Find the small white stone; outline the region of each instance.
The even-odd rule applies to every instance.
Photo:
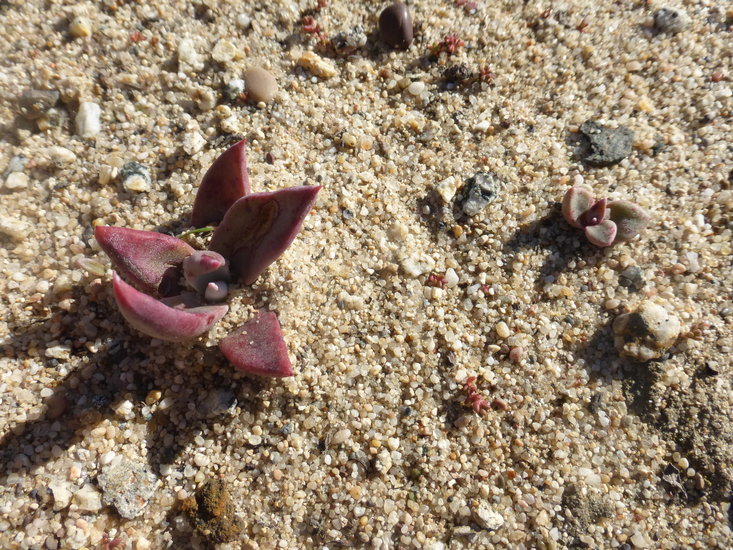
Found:
[[[133,407],[133,403],[129,400],[124,400],[117,405],[114,409],[115,414],[119,416],[125,417],[132,413]]]
[[[204,58],[196,51],[194,43],[192,39],[186,38],[179,43],[178,52],[179,68],[182,70],[191,70],[195,72],[202,70],[204,66]]]
[[[447,288],[451,288],[456,287],[459,281],[459,278],[456,272],[453,268],[448,268],[445,273],[446,285]]]
[[[99,511],[102,507],[101,495],[92,484],[88,483],[73,495],[73,501],[80,510],[90,512],[94,512]]]
[[[648,542],[644,534],[639,531],[635,531],[633,535],[629,539],[636,548],[648,548]]]
[[[251,25],[252,21],[250,17],[244,13],[240,13],[237,17],[236,21],[238,26],[242,29],[248,29]]]
[[[234,59],[237,55],[239,53],[235,45],[225,39],[220,39],[215,45],[212,51],[212,58],[219,63],[225,63]]]
[[[204,467],[208,465],[210,461],[209,457],[204,454],[200,453],[198,453],[194,455],[194,463],[199,467]]]
[[[64,147],[58,146],[52,146],[47,149],[47,152],[52,162],[59,164],[67,164],[75,161],[77,158],[74,152]]]
[[[424,92],[426,87],[424,83],[420,81],[417,81],[410,84],[407,89],[408,93],[414,96],[419,96]]]
[[[126,191],[139,193],[140,192],[147,192],[151,190],[150,181],[138,174],[136,174],[129,177],[124,180],[123,185]]]
[[[351,435],[351,431],[346,428],[337,431],[332,437],[331,442],[334,445],[339,445],[347,440]]]
[[[11,190],[17,190],[24,189],[28,187],[29,179],[27,175],[22,172],[13,172],[6,177],[5,184],[6,189]]]
[[[98,104],[91,102],[82,102],[79,107],[75,120],[77,134],[84,138],[92,137],[101,131],[101,122],[100,124],[101,109]]]
[[[106,465],[110,463],[115,458],[116,454],[114,451],[109,451],[100,456],[100,462],[102,465]]]
[[[495,328],[497,335],[501,338],[508,338],[511,334],[510,330],[506,323],[502,321],[495,326]]]
[[[385,449],[378,454],[377,459],[375,466],[376,470],[383,475],[386,475],[392,467],[393,463],[390,452]]]
[[[182,146],[184,151],[189,155],[193,155],[198,152],[202,150],[206,142],[204,138],[199,131],[193,131],[186,134],[183,139]]]
[[[409,276],[415,278],[433,269],[435,262],[430,256],[422,255],[423,256],[408,257],[403,259],[400,263],[402,270]]]
[[[491,125],[489,120],[482,120],[475,124],[473,128],[476,131],[482,132],[486,132],[489,128]]]
[[[400,439],[395,437],[392,437],[387,440],[387,446],[393,451],[398,449],[400,445]]]
[[[53,495],[54,500],[53,511],[59,511],[66,508],[70,503],[72,495],[70,490],[71,484],[64,480],[54,480],[47,484]]]
[[[477,508],[473,512],[473,517],[477,524],[479,524],[482,528],[490,530],[495,530],[501,527],[504,523],[504,518],[498,513],[490,508],[484,503],[480,503]]]
[[[98,180],[99,184],[103,186],[107,185],[117,177],[118,169],[119,168],[104,164],[100,166]]]
[[[457,181],[454,176],[450,176],[442,181],[436,185],[436,191],[443,201],[444,203],[448,204],[452,200],[456,193],[457,189]]]

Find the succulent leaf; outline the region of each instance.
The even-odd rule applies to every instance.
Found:
[[[243,283],[248,285],[254,282],[261,273],[286,250],[300,230],[305,217],[313,205],[321,186],[298,186],[271,192],[249,194],[238,200],[228,211],[214,233],[209,248],[228,259],[232,273]]]
[[[596,225],[590,225],[585,227],[584,232],[589,241],[593,244],[600,247],[606,247],[612,245],[615,239],[617,231],[617,225],[612,221],[607,219]]]
[[[264,310],[258,310],[253,318],[219,342],[219,347],[230,362],[237,368],[247,373],[267,377],[288,377],[294,375],[276,313]]]
[[[183,260],[183,273],[187,283],[201,295],[204,295],[207,290],[208,285],[213,282],[228,282],[230,278],[229,270],[225,258],[216,252],[210,251],[196,251]]]
[[[610,218],[617,225],[618,229],[616,238],[620,240],[631,240],[647,227],[650,217],[644,209],[637,205],[629,201],[623,200],[615,200],[608,203],[608,207],[610,212]]]
[[[195,198],[192,214],[191,222],[194,227],[202,227],[208,224],[217,224],[222,220],[229,209],[238,199],[250,193],[249,175],[247,167],[246,146],[246,140],[242,140],[228,149],[217,158],[203,177]]]
[[[581,217],[580,221],[583,227],[601,224],[600,223],[608,218],[607,201],[605,198],[595,202]]]
[[[123,281],[115,272],[113,278],[113,286],[115,299],[122,314],[131,326],[148,335],[160,339],[179,342],[194,338],[209,330],[228,310],[228,306],[224,305],[198,307],[190,309],[180,309],[168,306],[160,301],[137,290]]]
[[[152,293],[158,292],[160,287],[170,270],[180,265],[183,260],[194,252],[193,248],[183,241],[174,237],[159,233],[118,227],[98,226],[95,229],[95,237],[102,249],[110,258],[115,268],[144,291]]]
[[[583,225],[580,219],[583,215],[586,212],[593,206],[595,201],[591,189],[583,185],[580,185],[569,188],[563,199],[562,208],[562,212],[565,219],[571,226],[582,229]]]

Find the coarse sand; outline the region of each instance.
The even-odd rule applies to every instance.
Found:
[[[591,2],[582,0],[416,0],[409,3],[415,38],[405,50],[392,50],[378,38],[377,23],[384,1],[4,0],[0,10],[0,549],[174,549],[219,548],[632,549],[731,548],[733,473],[733,295],[733,98],[733,7],[725,0]],[[262,191],[307,184],[324,186],[294,245],[250,287],[236,288],[229,313],[209,334],[187,345],[150,339],[125,324],[111,293],[111,266],[92,236],[97,224],[182,234],[202,175],[220,152],[246,137],[252,189]],[[652,222],[637,239],[598,249],[564,221],[559,206],[566,189],[584,183],[598,196],[634,201],[649,212]],[[292,378],[269,381],[240,375],[225,359],[216,344],[261,307],[277,312],[295,372]],[[641,364],[615,351],[611,321],[649,299],[680,319],[683,334],[661,358]],[[580,126],[588,120],[634,132],[631,154],[610,167],[584,164]],[[496,186],[494,198],[469,218],[460,208],[461,188],[480,171]],[[255,99],[247,94],[242,76],[253,66],[266,70]],[[88,273],[76,265],[84,257],[103,263],[105,273]],[[491,405],[479,415],[470,406],[480,397]],[[195,234],[186,241],[202,249],[208,237]]]

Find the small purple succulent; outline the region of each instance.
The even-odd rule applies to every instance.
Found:
[[[291,187],[272,192],[251,193],[244,140],[228,149],[215,161],[204,176],[195,199],[192,214],[192,226],[199,228],[209,224],[217,224],[207,250],[196,250],[180,239],[160,233],[105,226],[95,227],[96,239],[119,273],[133,284],[127,284],[117,272],[113,274],[114,297],[123,316],[136,329],[155,338],[179,342],[194,338],[206,332],[227,313],[229,307],[225,303],[232,283],[252,284],[263,271],[282,254],[295,238],[315,201],[321,186]],[[273,377],[293,376],[293,372],[276,315],[260,309],[247,323],[219,342],[223,353],[236,367],[248,373]]]
[[[605,199],[595,200],[591,189],[586,186],[580,185],[569,188],[565,195],[562,204],[562,210],[565,220],[572,226],[583,230],[588,240],[593,244],[600,247],[608,247],[618,240],[631,240],[645,228],[649,221],[649,216],[644,209],[629,201],[623,200],[611,200]]]

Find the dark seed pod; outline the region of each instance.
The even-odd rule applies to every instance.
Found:
[[[407,6],[401,2],[394,2],[393,4],[382,11],[379,18],[379,29],[381,38],[389,45],[394,48],[405,49],[410,45],[413,39],[413,23]]]

